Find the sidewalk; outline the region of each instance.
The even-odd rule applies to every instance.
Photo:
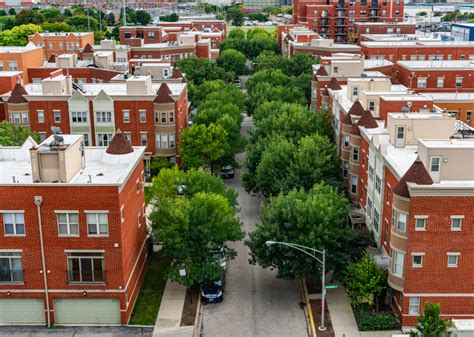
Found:
[[[355,318],[353,314],[349,299],[346,294],[345,287],[339,283],[339,288],[328,290],[326,296],[328,308],[330,314],[335,336],[336,337],[390,337],[395,333],[401,334],[401,331],[383,331],[359,332]]]
[[[193,326],[180,327],[186,294],[186,287],[172,282],[168,280],[166,284],[159,310],[153,333],[153,337],[191,337],[193,334]]]

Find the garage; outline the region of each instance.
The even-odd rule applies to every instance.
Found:
[[[74,299],[55,299],[54,304],[55,324],[121,324],[120,311],[120,303],[119,299],[107,298],[109,299],[85,298],[78,298]]]
[[[6,324],[13,325],[18,324],[41,325],[46,324],[45,319],[45,311],[43,299],[27,298],[22,299],[18,298],[2,298],[0,301],[0,324]]]

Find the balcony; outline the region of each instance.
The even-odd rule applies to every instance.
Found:
[[[340,20],[336,22],[335,25],[337,27],[343,27],[347,26],[347,25],[344,20]]]
[[[336,36],[340,35],[338,36],[343,36],[347,35],[347,32],[345,31],[336,31],[335,34]]]
[[[344,18],[348,16],[343,12],[339,12],[334,16],[337,18]]]
[[[373,11],[369,12],[368,16],[371,17],[380,17],[380,15],[378,15],[377,11]]]
[[[319,26],[322,27],[328,27],[329,25],[329,21],[327,20],[322,20],[319,22]]]

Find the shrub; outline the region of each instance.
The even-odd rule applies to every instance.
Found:
[[[399,329],[400,325],[398,320],[392,313],[384,312],[378,312],[378,313],[371,311],[368,307],[362,305],[357,308],[353,308],[355,317],[360,331],[373,331],[388,330]]]

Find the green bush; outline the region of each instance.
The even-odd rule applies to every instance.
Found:
[[[361,306],[353,310],[360,331],[371,331],[390,330],[399,329],[400,325],[398,320],[393,314],[385,312],[374,312],[370,310],[367,306]]]

